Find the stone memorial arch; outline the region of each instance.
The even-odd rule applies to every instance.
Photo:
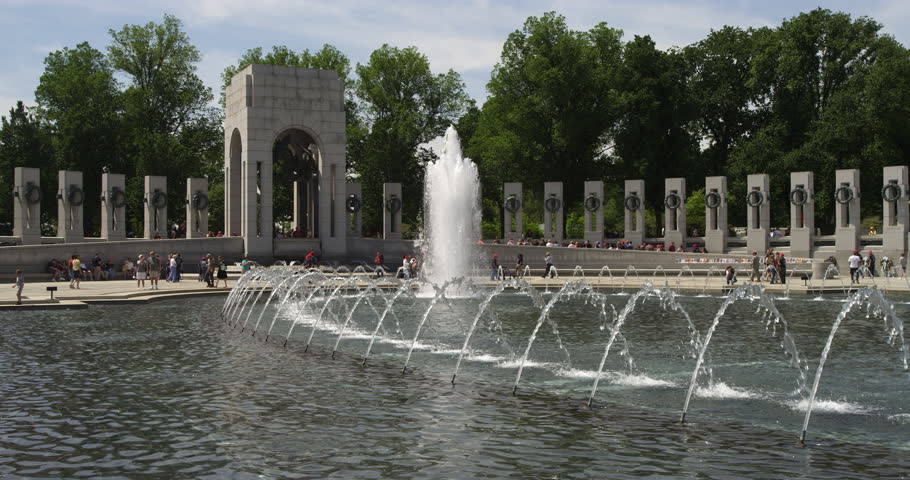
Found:
[[[250,65],[233,76],[226,92],[225,129],[225,235],[244,237],[245,253],[255,258],[270,259],[274,251],[274,182],[285,182],[284,187],[293,188],[292,229],[299,228],[304,237],[320,240],[322,255],[344,255],[347,231],[345,161],[345,121],[343,84],[335,71],[264,65]]]

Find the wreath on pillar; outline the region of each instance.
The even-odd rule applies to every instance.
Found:
[[[902,195],[901,187],[896,183],[889,183],[882,188],[882,198],[887,202],[894,202],[900,199]]]
[[[387,211],[393,214],[397,213],[401,208],[401,200],[396,196],[392,196],[385,202],[385,207]]]
[[[521,208],[522,204],[521,200],[517,198],[517,195],[512,194],[505,200],[504,205],[505,209],[509,212],[513,214],[517,212]]]
[[[359,197],[354,194],[350,194],[346,201],[346,209],[351,213],[356,213],[360,210],[362,205]]]
[[[197,191],[192,195],[191,202],[192,205],[195,210],[206,210],[209,204],[209,198],[205,193],[201,191]]]
[[[25,199],[26,204],[31,205],[39,204],[42,199],[42,192],[40,186],[32,182],[28,182],[25,186],[24,201]]]
[[[600,208],[601,204],[601,200],[594,193],[590,193],[587,197],[584,202],[584,208],[590,212],[596,212]]]
[[[551,213],[556,213],[562,207],[561,201],[555,194],[551,194],[549,198],[547,198],[544,205],[546,210]]]
[[[665,207],[671,210],[676,210],[680,208],[682,204],[682,200],[680,195],[675,193],[669,193],[665,198]]]
[[[641,207],[641,199],[637,195],[633,194],[626,197],[623,202],[624,206],[628,211],[633,212],[638,211]]]
[[[121,208],[125,206],[126,202],[126,196],[124,191],[119,187],[112,187],[109,196],[109,202],[113,208]]]
[[[836,202],[840,204],[846,204],[853,200],[854,196],[854,192],[852,188],[846,185],[842,185],[842,186],[836,189],[834,194]]]
[[[747,203],[750,207],[757,207],[761,206],[764,202],[764,194],[758,190],[754,190],[749,192],[746,199]]]
[[[67,203],[73,206],[77,207],[83,205],[85,198],[84,192],[79,186],[75,185],[70,185],[67,195]]]
[[[809,193],[804,187],[798,187],[793,189],[790,193],[789,198],[792,205],[799,206],[805,205],[809,199]]]
[[[711,208],[718,208],[721,204],[722,199],[719,193],[713,191],[706,194],[704,201],[706,207]]]
[[[166,208],[168,201],[167,194],[159,190],[155,190],[151,197],[151,205],[157,210],[161,210]]]

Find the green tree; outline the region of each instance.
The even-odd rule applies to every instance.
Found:
[[[84,214],[86,235],[100,233],[100,218],[101,174],[105,171],[121,171],[125,166],[119,158],[118,148],[120,125],[120,93],[110,64],[102,53],[84,42],[72,49],[68,48],[53,52],[46,57],[44,70],[35,93],[40,112],[51,127],[56,169],[82,171],[85,195]],[[54,218],[57,209],[52,209]]]
[[[372,53],[367,64],[358,64],[355,70],[358,76],[354,86],[365,124],[369,126],[362,139],[362,156],[353,167],[364,188],[364,222],[367,229],[380,227],[382,209],[381,198],[382,182],[402,182],[404,202],[403,217],[412,221],[418,218],[422,208],[424,164],[435,160],[435,155],[421,145],[443,134],[446,128],[457,121],[470,105],[461,76],[452,70],[441,74],[432,74],[428,58],[414,47],[400,48],[384,45]]]
[[[503,182],[521,180],[530,188],[526,198],[540,192],[544,181],[562,181],[570,185],[581,185],[584,180],[602,178],[608,167],[612,140],[609,134],[619,115],[618,92],[615,85],[622,60],[621,32],[602,23],[587,31],[570,31],[563,16],[550,12],[541,17],[529,17],[521,29],[510,34],[503,47],[499,63],[495,66],[487,88],[490,95],[483,107],[477,129],[468,143],[468,153],[480,166],[484,196],[498,200]],[[570,188],[566,191],[568,205],[579,205],[582,197],[581,189]]]
[[[42,223],[50,227],[52,218],[48,214],[53,211],[56,215],[56,199],[53,193],[56,189],[57,183],[54,152],[50,127],[27,110],[22,101],[18,101],[7,116],[0,117],[0,185],[6,185],[8,190],[0,198],[0,235],[12,235],[14,214],[11,190],[14,183],[14,167],[32,167],[41,169],[41,186],[44,194],[42,200]],[[51,229],[43,229],[43,234],[54,234]]]
[[[197,75],[197,65],[202,56],[182,28],[182,23],[175,16],[165,15],[162,23],[149,22],[145,25],[126,25],[118,31],[110,30],[111,44],[108,48],[108,56],[113,67],[127,77],[127,89],[123,92],[124,118],[124,139],[122,153],[129,176],[130,205],[127,211],[134,214],[130,222],[139,230],[141,209],[142,175],[168,175],[169,217],[174,224],[183,221],[185,214],[183,202],[177,200],[185,197],[184,183],[178,178],[211,174],[220,168],[223,152],[223,137],[220,112],[212,107],[213,95]],[[211,184],[224,182],[221,174],[209,178]]]

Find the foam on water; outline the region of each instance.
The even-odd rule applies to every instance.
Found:
[[[614,384],[619,385],[633,387],[674,387],[677,385],[670,381],[655,378],[639,374],[614,374],[610,376],[609,381]]]
[[[910,414],[896,414],[894,415],[889,415],[887,418],[888,420],[898,424],[910,424]]]
[[[839,413],[844,414],[865,414],[870,413],[871,409],[859,404],[844,401],[826,400],[816,399],[813,406],[813,412]],[[802,399],[798,401],[787,402],[786,405],[796,411],[805,412],[808,405],[808,399]]]
[[[698,387],[695,392],[698,397],[716,399],[744,399],[759,398],[761,395],[747,389],[734,387],[722,382],[717,382],[705,387]]]

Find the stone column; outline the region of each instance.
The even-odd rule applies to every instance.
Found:
[[[13,203],[14,213],[14,230],[13,235],[19,238],[22,245],[41,244],[41,236],[40,223],[42,191],[40,185],[40,168],[14,167],[14,199]]]
[[[545,239],[551,239],[561,243],[564,239],[564,209],[563,186],[562,182],[544,182],[544,235]]]
[[[205,178],[187,178],[186,233],[186,238],[202,238],[206,237],[209,230],[208,225],[208,210],[209,206],[208,189],[208,180]]]
[[[847,258],[855,250],[859,249],[861,220],[860,215],[860,172],[856,169],[836,170],[835,203],[836,213],[835,246],[837,259],[845,263]]]
[[[584,205],[585,240],[592,243],[602,242],[604,238],[603,217],[603,181],[584,181],[584,192],[585,196]]]
[[[520,239],[523,233],[523,188],[522,183],[504,183],[503,196],[503,225],[504,235],[506,239]]]
[[[810,258],[814,249],[815,228],[814,215],[814,201],[815,197],[814,186],[814,172],[791,172],[791,187],[789,195],[790,213],[790,257]]]
[[[624,235],[624,239],[636,246],[644,242],[645,234],[645,184],[643,180],[625,180],[625,193],[623,201],[623,206],[625,214],[625,220],[624,224],[625,230]]]
[[[127,199],[125,192],[125,174],[104,173],[102,176],[102,207],[101,238],[111,241],[120,241],[126,238],[125,208]]]
[[[144,231],[143,238],[152,239],[157,235],[164,239],[168,238],[167,207],[168,202],[167,191],[167,178],[163,176],[144,176],[144,182],[145,192],[143,201],[144,205]]]
[[[665,249],[672,243],[678,246],[684,247],[687,233],[686,210],[686,183],[685,178],[667,178],[665,181],[665,199],[664,204],[665,210],[664,243]]]
[[[384,183],[383,186],[383,239],[393,239],[398,240],[402,238],[402,226],[401,215],[402,205],[401,183]]]
[[[765,174],[753,174],[748,176],[747,185],[747,196],[746,200],[747,208],[747,249],[749,253],[753,252],[764,253],[769,247],[770,221],[770,206],[768,197],[769,187],[769,176]]]
[[[85,240],[84,227],[83,205],[85,198],[85,193],[83,189],[83,173],[76,171],[58,171],[58,190],[57,194],[58,214],[58,222],[57,236],[62,238],[65,243],[81,242]]]
[[[728,229],[727,217],[728,209],[727,194],[728,196],[727,181],[726,176],[706,177],[705,190],[705,204],[706,212],[705,217],[706,223],[705,240],[706,250],[710,253],[726,253],[727,249]]]
[[[908,186],[908,166],[890,166],[884,168],[882,196],[883,200],[883,223],[882,227],[883,243],[883,256],[887,256],[896,262],[900,254],[906,251],[908,228],[908,202],[907,198]]]
[[[347,199],[345,205],[346,215],[348,222],[348,227],[347,236],[358,238],[362,236],[362,187],[361,183],[347,183]]]

